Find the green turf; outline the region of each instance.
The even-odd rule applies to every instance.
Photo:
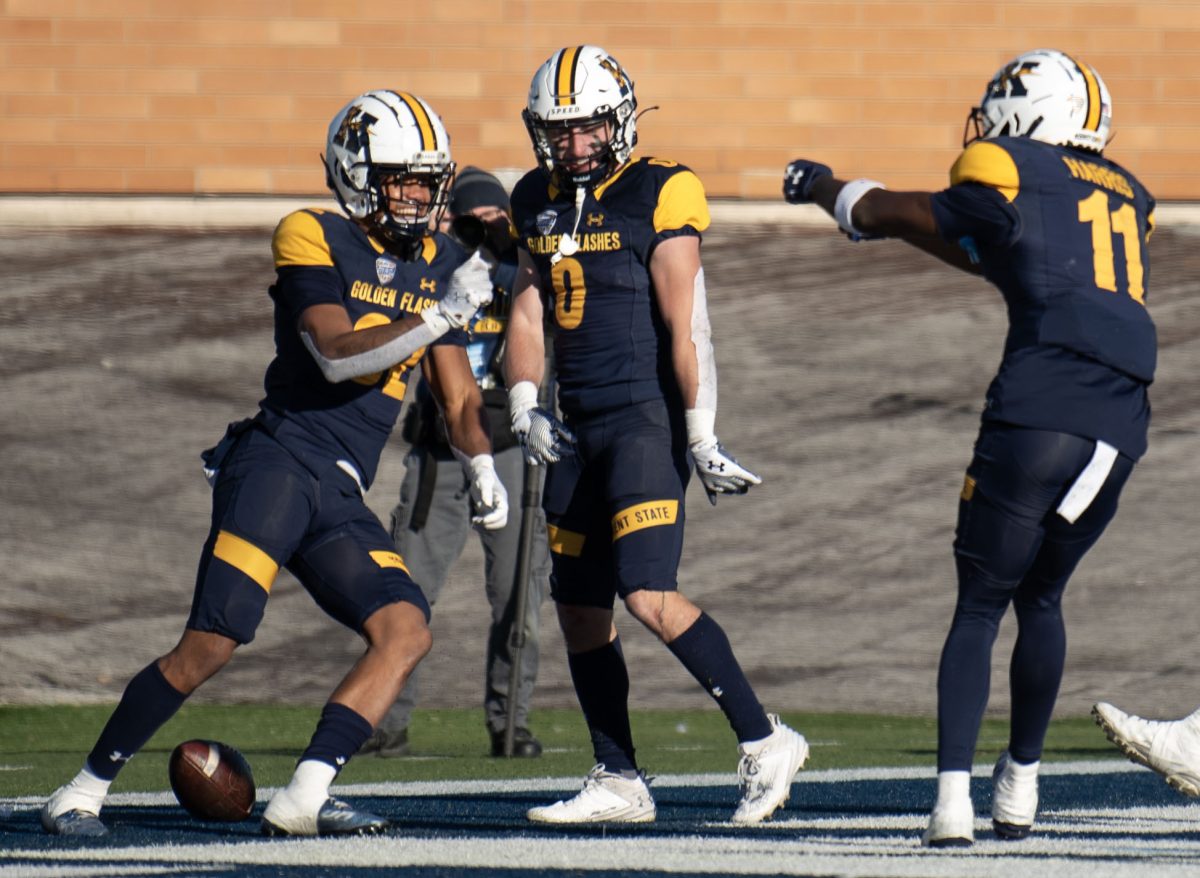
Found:
[[[417,710],[410,732],[414,755],[394,760],[368,756],[353,760],[341,774],[341,782],[561,776],[581,777],[592,765],[588,735],[577,710],[536,711],[530,723],[548,751],[538,760],[498,759],[488,756],[488,741],[478,709]],[[320,709],[289,706],[192,706],[184,707],[125,768],[112,789],[117,792],[167,789],[166,765],[170,751],[181,741],[195,737],[219,740],[236,746],[249,759],[260,787],[285,783],[315,724]],[[0,796],[43,795],[75,774],[112,709],[110,705],[91,706],[0,706]],[[834,714],[784,714],[784,720],[804,733],[812,745],[810,769],[886,766],[933,766],[937,731],[932,718]],[[640,764],[652,774],[734,771],[735,741],[722,714],[713,712],[639,711],[632,716]],[[1046,760],[1121,758],[1089,718],[1056,720],[1047,738]],[[981,732],[977,760],[990,763],[1005,746],[1007,722],[987,719]]]

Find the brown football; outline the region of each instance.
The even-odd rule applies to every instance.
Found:
[[[204,740],[189,740],[178,745],[171,754],[169,765],[169,778],[172,789],[178,801],[188,813],[197,819],[207,821],[234,822],[246,819],[250,814],[256,799],[256,790],[251,768],[245,759],[235,748],[219,742]]]

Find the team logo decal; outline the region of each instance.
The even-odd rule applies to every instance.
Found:
[[[555,210],[550,209],[542,212],[537,215],[535,222],[538,232],[542,235],[548,235],[553,229],[559,216]]]
[[[379,282],[384,285],[388,284],[394,279],[397,268],[396,262],[384,257],[379,257],[376,261],[375,266]]]

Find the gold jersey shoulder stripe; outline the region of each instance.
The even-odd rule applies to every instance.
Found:
[[[675,174],[668,179],[660,192],[658,202],[653,215],[653,225],[656,232],[679,229],[689,225],[701,233],[709,227],[711,221],[703,186],[699,178],[688,169]]]
[[[272,249],[276,268],[287,266],[334,266],[331,251],[322,228],[315,214],[324,212],[317,209],[295,211],[284,218],[276,228],[272,241]]]
[[[401,556],[398,553],[384,550],[369,551],[369,556],[380,568],[389,569],[401,569],[407,574],[411,575]]]
[[[251,543],[229,532],[220,530],[213,551],[215,557],[236,568],[250,578],[269,594],[270,590],[279,568],[275,561],[265,552]]]
[[[1014,201],[1019,193],[1020,184],[1019,173],[1015,162],[1010,154],[1000,145],[988,141],[978,140],[970,143],[953,165],[950,174],[951,185],[973,182],[988,186],[998,191],[1010,202]]]

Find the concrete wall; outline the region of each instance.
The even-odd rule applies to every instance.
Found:
[[[0,192],[309,194],[324,190],[318,160],[328,119],[352,95],[377,86],[412,91],[428,99],[448,124],[458,161],[497,169],[529,167],[532,155],[519,116],[532,70],[560,46],[592,41],[611,51],[633,75],[642,107],[662,106],[640,121],[641,153],[672,157],[696,168],[713,196],[776,198],[782,166],[794,155],[821,158],[845,176],[873,175],[896,187],[940,187],[958,150],[964,118],[995,69],[1021,50],[1052,45],[1097,66],[1113,93],[1116,139],[1108,153],[1140,176],[1160,199],[1200,200],[1200,2],[1051,0],[994,4],[940,0],[917,2],[785,2],[506,0],[439,0],[419,4],[381,0],[0,0]]]

